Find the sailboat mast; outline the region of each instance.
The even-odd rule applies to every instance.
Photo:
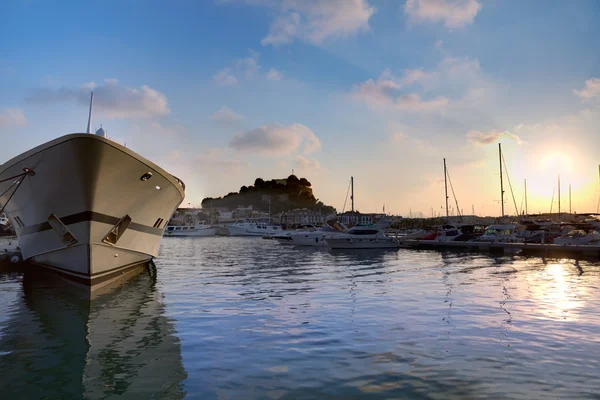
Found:
[[[502,167],[502,158],[501,143],[498,143],[499,149],[499,159],[500,175],[500,179],[501,199],[501,215],[503,218],[504,214],[504,202],[503,198],[504,194],[503,186]]]
[[[525,203],[525,214],[528,215],[528,211],[527,194],[527,189],[526,178],[524,181],[524,185]]]
[[[446,214],[447,219],[449,216],[448,196],[447,185],[447,174],[446,161],[444,157],[443,161],[444,165],[444,173],[445,193],[445,198]]]
[[[569,214],[572,214],[571,203],[571,184],[569,184]]]
[[[561,187],[560,182],[560,174],[558,174],[558,217],[560,221],[561,209],[561,195],[560,191]]]
[[[352,175],[351,178],[351,207],[353,223],[355,223],[356,217],[355,219],[354,201],[354,180]]]

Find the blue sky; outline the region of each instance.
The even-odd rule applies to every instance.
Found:
[[[341,209],[350,175],[355,175],[357,207],[362,211],[379,211],[383,205],[394,213],[437,212],[443,203],[442,157],[447,159],[460,209],[498,215],[497,143],[502,141],[517,203],[521,203],[523,179],[528,179],[530,211],[549,211],[557,173],[561,173],[563,185],[572,184],[574,210],[595,211],[599,194],[597,173],[600,117],[600,23],[600,4],[595,1],[405,0],[221,0],[164,2],[156,1],[54,2],[32,0],[0,3],[0,99],[0,160],[6,160],[31,147],[66,133],[84,131],[87,119],[86,101],[92,88],[96,92],[95,129],[102,123],[114,140],[122,142],[187,181],[187,202],[198,205],[203,197],[223,195],[257,178],[285,177],[293,171],[310,179],[319,198]],[[514,210],[512,198],[506,209]]]

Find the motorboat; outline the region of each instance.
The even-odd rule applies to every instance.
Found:
[[[16,231],[23,259],[39,266],[46,267],[74,281],[91,286],[106,282],[130,269],[157,256],[164,228],[185,195],[185,186],[183,182],[157,165],[124,146],[109,139],[103,127],[91,135],[92,94],[87,133],[68,134],[40,145],[5,162],[0,168],[0,203]]]
[[[439,235],[433,240],[440,242],[445,242],[454,241],[462,235],[462,231],[454,225],[447,224],[442,226],[442,228],[439,232]]]
[[[164,236],[173,237],[182,237],[205,236],[215,236],[217,233],[219,228],[218,227],[202,223],[198,223],[193,225],[186,225],[182,226],[170,225],[167,226],[164,232]]]
[[[493,225],[489,225],[486,229],[484,233],[475,240],[482,242],[491,242],[510,243],[521,242],[522,240],[517,237],[516,232],[516,226],[512,224],[497,224]]]
[[[262,236],[279,234],[283,231],[280,226],[272,225],[265,223],[256,222],[254,221],[242,220],[240,221],[236,221],[232,224],[226,226],[230,236],[257,236],[262,237]]]
[[[380,249],[399,248],[401,243],[396,238],[385,235],[381,226],[375,225],[358,225],[347,231],[347,232],[326,238],[326,243],[329,248],[334,249]]]
[[[311,231],[301,231],[293,233],[290,236],[292,243],[297,246],[319,247],[323,247],[327,245],[327,240],[338,236],[344,234],[344,232],[338,230],[328,226],[326,227],[317,228]]]
[[[559,245],[600,245],[600,233],[594,230],[574,229],[564,235],[558,237],[554,239],[554,244]]]

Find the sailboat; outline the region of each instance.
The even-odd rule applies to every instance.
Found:
[[[0,204],[16,230],[23,259],[41,267],[45,267],[74,281],[91,286],[106,282],[158,255],[158,251],[165,226],[185,196],[185,186],[183,182],[157,165],[127,148],[109,139],[103,127],[91,135],[93,92],[91,96],[87,132],[69,134],[40,145],[5,162],[0,168]]]

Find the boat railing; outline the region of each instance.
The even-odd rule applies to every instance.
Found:
[[[174,175],[170,175],[179,183],[180,187],[181,185],[184,191],[185,191],[185,183],[181,180],[175,176]]]

